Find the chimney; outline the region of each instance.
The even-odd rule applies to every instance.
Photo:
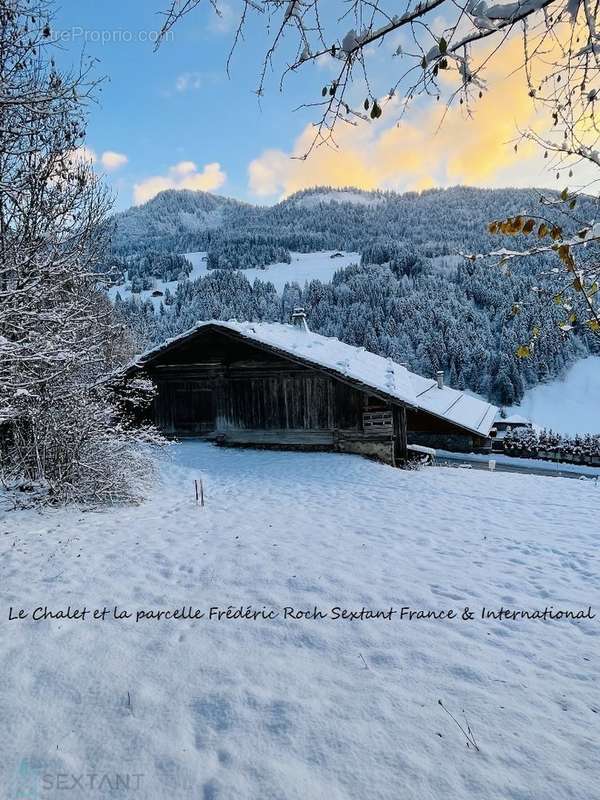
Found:
[[[444,387],[444,372],[440,370],[435,373],[437,374],[436,375],[437,385],[439,389],[443,389]]]
[[[292,325],[301,329],[308,332],[307,317],[304,307],[294,307],[291,317]]]

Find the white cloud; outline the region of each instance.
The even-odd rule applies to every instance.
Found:
[[[365,189],[386,188],[401,191],[462,183],[476,186],[557,185],[553,175],[540,169],[540,150],[530,143],[522,143],[516,155],[511,144],[520,129],[542,126],[548,122],[532,104],[524,78],[518,67],[522,60],[522,42],[517,37],[504,46],[504,59],[490,64],[486,73],[490,88],[474,105],[472,116],[462,113],[460,106],[452,107],[439,126],[446,106],[419,102],[398,123],[400,98],[382,99],[383,116],[379,120],[353,126],[338,126],[336,133],[337,148],[317,147],[307,160],[290,158],[306,153],[314,139],[314,127],[307,125],[288,152],[277,149],[266,150],[250,163],[248,170],[250,191],[258,197],[277,198],[314,185],[355,186]]]
[[[99,157],[94,149],[84,145],[75,150],[72,159],[74,163],[86,163],[92,165],[101,164],[104,169],[108,171],[114,171],[118,169],[128,162],[127,156],[121,153],[114,151],[107,150],[102,152]]]
[[[191,161],[183,161],[170,168],[170,172],[174,175],[183,178],[187,176],[194,175],[196,172],[196,164]],[[217,166],[219,165],[210,164],[210,167]],[[208,168],[208,167],[205,167],[205,171]]]
[[[146,202],[162,191],[169,189],[184,189],[208,191],[214,191],[222,186],[227,177],[225,172],[221,169],[221,165],[217,162],[206,164],[199,172],[196,164],[191,161],[183,161],[170,167],[165,175],[152,176],[134,185],[134,204],[140,204]]]
[[[179,75],[176,80],[175,87],[178,92],[185,92],[191,90],[200,90],[204,84],[204,78],[201,72],[187,72]]]
[[[101,156],[100,160],[104,168],[109,171],[114,171],[125,165],[128,161],[127,155],[113,151],[104,151]]]

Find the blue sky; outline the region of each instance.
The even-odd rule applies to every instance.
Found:
[[[289,158],[304,151],[311,137],[309,110],[292,111],[303,102],[320,98],[320,89],[332,77],[331,64],[309,64],[287,82],[285,94],[279,92],[277,68],[259,105],[255,91],[267,40],[259,25],[249,29],[247,40],[234,53],[230,79],[226,73],[226,61],[235,29],[234,0],[217,0],[224,14],[218,19],[206,1],[177,25],[170,38],[155,53],[153,39],[169,0],[63,0],[57,9],[53,26],[61,48],[60,59],[64,65],[77,62],[82,52],[98,60],[95,73],[107,76],[97,105],[91,107],[87,144],[117,195],[118,209],[147,200],[164,187],[204,189],[254,202],[270,203],[300,188],[325,184],[366,188],[389,188],[401,191],[456,184],[491,186],[555,185],[534,151],[521,150],[516,161],[511,143],[518,128],[535,123],[523,78],[512,72],[522,56],[520,40],[503,49],[503,60],[489,66],[489,90],[479,102],[472,120],[454,108],[437,134],[440,104],[419,101],[399,126],[393,100],[378,121],[340,130],[338,153],[323,147],[307,163]],[[383,97],[388,92],[400,60],[391,57],[400,40],[391,37],[369,55],[370,80]],[[444,19],[433,20],[434,29],[443,30]]]
[[[97,106],[92,106],[87,145],[98,154],[109,151],[127,155],[127,164],[107,176],[119,194],[119,205],[124,208],[132,202],[133,185],[155,175],[166,175],[171,167],[182,162],[194,162],[200,171],[204,165],[218,162],[228,177],[218,191],[245,199],[253,199],[248,189],[247,169],[249,162],[267,148],[286,148],[310,117],[305,113],[290,114],[290,108],[303,99],[293,89],[282,98],[274,80],[260,104],[254,92],[261,60],[258,47],[240,47],[234,56],[231,79],[227,78],[225,64],[232,38],[233,19],[227,14],[220,20],[208,9],[199,9],[183,20],[157,53],[147,36],[161,27],[160,11],[166,7],[166,0],[64,0],[57,9],[53,28],[60,34],[61,60],[64,64],[78,62],[81,52],[98,59],[96,73],[107,76]]]

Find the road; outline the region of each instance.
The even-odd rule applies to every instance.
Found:
[[[586,473],[584,466],[579,472],[576,465],[570,466],[570,470],[561,469],[561,463],[556,463],[556,469],[545,467],[536,467],[527,462],[520,464],[507,463],[496,460],[495,471],[539,475],[553,477],[562,477],[578,479],[582,477],[598,481],[598,477]],[[489,470],[489,460],[495,460],[493,454],[488,461],[470,460],[469,457],[459,453],[453,454],[445,453],[437,457],[436,462],[437,466],[446,466],[452,468],[470,468],[480,470]]]

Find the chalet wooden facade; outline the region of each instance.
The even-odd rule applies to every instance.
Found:
[[[407,457],[407,443],[455,445],[453,449],[485,449],[487,437],[496,409],[477,400],[474,412],[478,427],[469,427],[425,410],[418,403],[409,371],[388,360],[309,331],[301,314],[297,326],[213,321],[199,324],[195,329],[143,355],[128,371],[129,376],[141,372],[154,380],[157,390],[153,412],[154,421],[167,435],[176,437],[197,436],[211,438],[226,445],[329,450],[361,453],[396,465]],[[433,381],[438,393],[456,392]],[[445,398],[450,404],[459,402],[454,396]]]

